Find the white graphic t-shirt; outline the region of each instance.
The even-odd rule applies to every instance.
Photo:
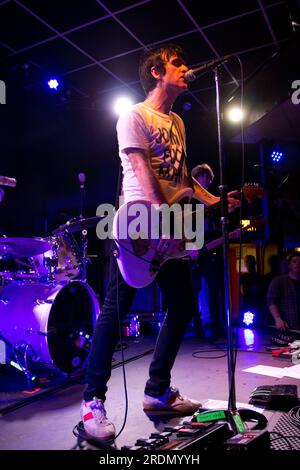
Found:
[[[171,112],[167,115],[157,111],[142,102],[134,105],[130,112],[120,116],[117,125],[117,132],[119,147],[119,155],[121,159],[123,170],[123,184],[122,193],[124,197],[124,202],[134,201],[145,197],[143,189],[140,185],[135,175],[130,162],[124,150],[128,148],[135,148],[148,151],[151,168],[158,179],[163,192],[169,201],[179,190],[188,186],[186,160],[185,131],[182,119],[175,113]]]

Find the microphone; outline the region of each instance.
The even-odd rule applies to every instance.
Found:
[[[86,177],[85,173],[79,173],[78,175],[78,179],[80,183],[80,188],[83,189],[86,181]]]
[[[0,185],[4,186],[15,187],[17,183],[16,179],[4,176],[0,176]]]
[[[192,82],[192,81],[196,80],[201,72],[208,71],[209,69],[214,67],[220,64],[227,62],[229,58],[230,58],[235,54],[229,54],[222,57],[214,59],[201,65],[200,66],[193,69],[189,69],[184,75],[184,79],[188,82]]]

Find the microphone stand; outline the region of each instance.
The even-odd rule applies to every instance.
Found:
[[[219,83],[220,77],[219,65],[214,70],[214,75],[216,95],[217,132],[218,138],[218,149],[220,176],[220,184],[219,188],[220,192],[221,212],[221,222],[223,242],[222,241],[223,257],[224,291],[224,299],[227,328],[227,354],[228,376],[229,389],[228,410],[230,412],[236,412],[236,397],[234,371],[234,350],[233,331],[232,327],[233,323],[233,319],[232,306],[230,294],[229,275],[229,234],[228,227],[229,221],[228,216],[227,187],[224,183],[224,160],[222,134],[220,104],[220,87]]]
[[[217,421],[224,420],[229,423],[234,434],[244,433],[247,429],[243,420],[248,421],[257,421],[257,426],[253,429],[264,429],[267,424],[267,419],[261,414],[253,410],[245,408],[237,410],[236,403],[236,395],[234,370],[235,366],[234,349],[233,320],[232,304],[230,295],[229,272],[229,233],[228,226],[229,222],[228,215],[227,186],[224,181],[224,159],[222,133],[222,127],[221,123],[222,119],[220,109],[220,68],[223,64],[217,64],[214,69],[214,75],[216,98],[217,131],[218,139],[218,149],[220,176],[220,195],[221,215],[223,259],[224,289],[224,303],[226,316],[227,330],[227,351],[228,385],[229,389],[228,400],[228,406],[227,410],[219,410],[205,411],[201,412],[201,407],[194,417],[197,422]]]
[[[82,260],[81,279],[83,282],[87,282],[87,264],[88,260],[87,251],[87,247],[88,243],[87,238],[87,233],[88,233],[86,229],[82,229],[81,232],[80,241],[80,245],[82,257],[81,258]],[[79,215],[79,219],[83,219],[83,210],[85,195],[85,187],[86,177],[84,173],[80,173],[78,176],[80,184],[80,198]]]

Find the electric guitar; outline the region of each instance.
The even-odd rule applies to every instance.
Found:
[[[249,223],[228,233],[228,236],[230,240],[239,238],[242,234],[246,232],[251,231],[262,225],[266,223],[266,220],[261,218],[262,219],[257,219],[249,220]],[[206,243],[205,242],[204,248],[209,251],[219,246],[223,243],[223,236],[217,238]],[[190,258],[194,261],[196,261],[198,257],[200,251],[194,250],[190,252]]]
[[[160,211],[146,199],[126,203],[121,206],[116,213],[113,223],[113,237],[116,243],[117,247],[114,253],[116,257],[120,271],[125,281],[131,286],[137,288],[141,288],[150,284],[161,269],[164,263],[170,259],[183,258],[189,259],[191,251],[186,238],[177,239],[170,245],[170,249],[161,250],[161,243],[163,238],[161,235],[161,222]],[[219,202],[204,208],[203,205],[196,211],[185,213],[179,210],[177,214],[175,213],[172,227],[179,227],[182,233],[184,232],[183,228],[185,221],[182,216],[184,214],[187,219],[195,216],[195,214],[204,210],[204,214],[220,206]],[[190,202],[193,196],[194,192],[192,188],[185,188],[178,192],[174,198],[167,203],[171,206],[175,203],[182,207],[184,203]],[[251,185],[251,202],[253,201],[255,188]],[[241,230],[247,230],[244,228],[232,232],[231,237],[235,233],[237,237]],[[257,193],[258,197],[262,197],[261,188],[257,187]],[[245,196],[249,188],[247,187],[242,190]]]

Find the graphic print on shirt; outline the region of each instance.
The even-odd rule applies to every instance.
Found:
[[[170,130],[164,127],[157,129],[158,135],[155,140],[156,144],[160,145],[164,144],[165,150],[163,156],[163,161],[160,165],[158,173],[159,180],[160,179],[177,182],[181,179],[184,160],[184,152],[176,127],[173,122],[170,129]]]

